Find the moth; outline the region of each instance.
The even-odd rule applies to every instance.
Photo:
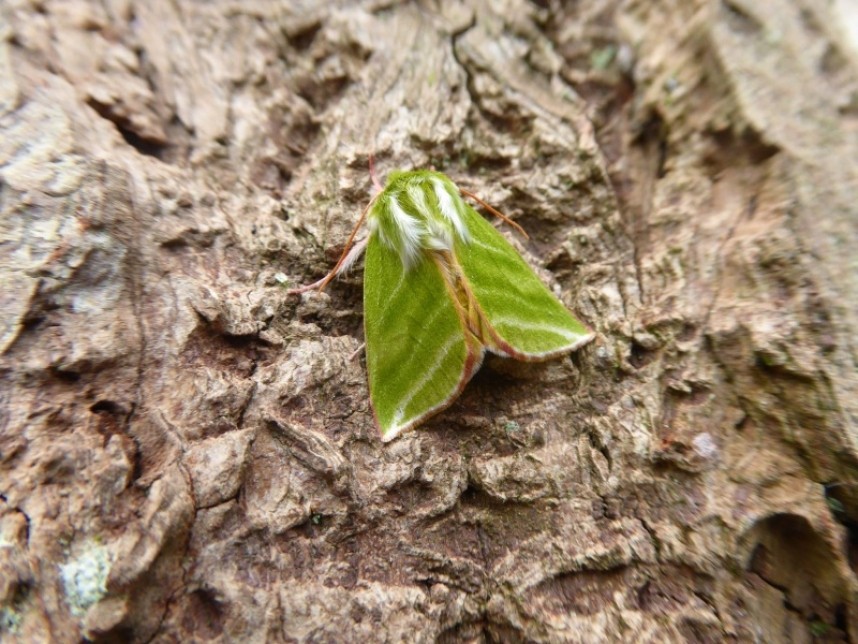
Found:
[[[458,188],[447,176],[433,170],[393,171],[382,189],[373,173],[376,194],[364,210],[348,240],[343,255],[327,276],[315,283],[289,291],[293,294],[323,288],[336,276],[347,270],[364,251],[364,324],[370,401],[384,442],[390,440],[452,404],[481,365],[486,351],[512,358],[529,361],[543,360],[576,350],[595,336],[553,295],[503,235],[462,198],[469,196],[524,234],[519,227],[471,193]],[[354,241],[365,218],[370,232],[363,241]]]

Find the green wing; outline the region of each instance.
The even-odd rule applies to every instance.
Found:
[[[387,441],[449,405],[456,397],[479,366],[482,358],[482,350],[469,349],[459,315],[439,269],[427,254],[406,272],[397,253],[383,244],[374,233],[370,238],[366,251],[364,281],[364,319],[368,376],[371,401],[383,440]]]
[[[525,360],[536,360],[574,350],[592,339],[593,333],[566,309],[541,281],[518,253],[500,233],[471,207],[466,205],[466,223],[471,239],[467,242],[457,242],[456,257],[475,299],[494,332],[498,346],[490,349],[502,354]]]

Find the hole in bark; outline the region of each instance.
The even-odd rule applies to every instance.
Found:
[[[156,158],[160,160],[164,160],[164,151],[166,146],[162,144],[147,140],[141,137],[132,131],[117,124],[117,127],[124,140],[131,146],[137,150],[140,154]]]
[[[127,417],[128,412],[120,404],[110,400],[100,400],[90,406],[90,412],[97,416],[95,423],[95,429],[102,436],[105,446],[112,436],[123,433],[122,428],[120,423]]]
[[[46,319],[46,315],[34,315],[26,317],[23,321],[23,331],[31,331],[37,329]]]
[[[629,361],[631,365],[637,369],[639,369],[651,362],[654,356],[653,352],[648,350],[636,341],[631,342]]]
[[[59,381],[68,384],[73,384],[78,382],[81,378],[81,374],[73,371],[63,369],[56,367],[52,367],[50,370],[50,374]]]
[[[848,627],[847,608],[845,604],[841,603],[835,607],[835,626],[840,630],[847,634],[848,631]]]
[[[747,129],[739,135],[731,130],[722,130],[711,132],[712,147],[705,158],[705,163],[711,168],[712,176],[718,176],[724,169],[741,165],[758,166],[774,156],[779,152],[779,148],[763,140],[757,131]],[[748,213],[753,214],[756,210],[757,204],[749,204]]]
[[[128,412],[118,403],[111,400],[100,400],[90,406],[90,411],[93,413],[105,413],[113,415],[124,415]]]
[[[299,80],[296,83],[297,94],[308,102],[317,111],[321,112],[323,108],[339,97],[350,83],[349,77],[345,76],[337,76],[329,78],[320,79],[314,76]]]
[[[741,142],[748,155],[751,165],[759,165],[776,155],[779,151],[779,148],[764,141],[757,132],[749,130],[742,135]]]
[[[771,516],[757,523],[749,533],[754,545],[747,566],[749,584],[758,588],[761,581],[783,594],[784,606],[801,616],[811,634],[818,637],[824,630],[827,638],[838,633],[838,608],[843,602],[843,589],[846,585],[837,568],[837,558],[831,547],[822,536],[817,533],[807,519],[799,515],[782,513]],[[765,601],[761,599],[758,610],[765,610]],[[757,594],[763,598],[767,593],[761,589]]]
[[[177,252],[184,249],[188,248],[190,244],[189,240],[189,236],[182,236],[166,240],[159,245],[166,250],[173,252]]]
[[[652,583],[651,580],[647,580],[637,591],[637,604],[642,608],[647,608],[650,602],[649,600],[649,596],[651,592],[651,587]]]
[[[668,153],[667,138],[667,127],[664,122],[658,114],[653,113],[644,125],[638,134],[636,142],[643,150],[646,155],[655,160],[655,174],[656,178],[663,178],[666,173],[666,162]]]
[[[211,327],[201,327],[198,333],[193,334],[187,344],[183,357],[184,363],[195,366],[200,365],[220,370],[225,370],[243,377],[248,377],[252,374],[261,355],[261,345],[256,336],[248,335],[229,335]]]
[[[99,634],[95,634],[91,641],[95,644],[123,644],[135,640],[135,633],[132,627],[126,626],[119,626],[105,633]]]
[[[200,589],[188,595],[188,605],[181,622],[186,633],[192,633],[206,640],[213,639],[223,634],[224,610],[223,606],[213,593],[205,589]]]
[[[288,41],[293,47],[299,51],[305,51],[311,47],[321,28],[321,22],[311,22],[296,32],[286,37]]]
[[[568,253],[563,252],[555,254],[554,257],[546,258],[545,268],[552,272],[561,283],[570,279],[570,277],[583,262],[577,260],[573,260]]]
[[[322,536],[331,525],[332,516],[324,514],[320,512],[312,512],[304,522],[294,526],[289,531],[290,533],[304,538],[312,540]]]
[[[683,342],[688,341],[694,338],[696,334],[696,327],[692,324],[688,323],[684,323],[680,331],[677,336],[677,340]]]
[[[3,610],[0,614],[0,635],[7,631],[12,630],[10,621],[11,615],[19,614],[26,609],[27,601],[32,590],[31,584],[25,582],[11,582],[6,590],[11,592],[7,595]]]
[[[721,4],[726,21],[732,30],[738,33],[749,35],[756,35],[764,29],[757,18],[748,13],[743,7],[738,6],[730,0],[724,0]]]
[[[780,356],[771,354],[764,351],[757,351],[755,355],[754,367],[768,378],[775,379],[801,386],[805,383],[810,381],[812,377],[810,374],[802,373],[790,368],[790,364],[784,364]]]
[[[125,452],[131,451],[130,457],[132,462],[131,481],[135,482],[140,480],[143,475],[144,466],[142,449],[139,440],[131,436],[131,448]]]
[[[115,114],[109,105],[105,105],[91,98],[87,100],[87,104],[99,114],[103,118],[113,123],[125,141],[134,148],[141,154],[163,160],[164,153],[166,145],[162,142],[145,139],[135,132],[131,126],[127,118]]]

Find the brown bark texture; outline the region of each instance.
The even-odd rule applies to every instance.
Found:
[[[850,0],[475,0],[377,1],[2,0],[0,14],[0,637],[3,642],[281,642],[388,641],[392,642],[857,641],[858,617],[858,10]],[[373,424],[362,355],[361,273],[356,270],[323,292],[290,297],[285,288],[315,280],[331,266],[372,190],[366,160],[374,152],[379,171],[435,167],[518,221],[531,236],[514,242],[547,283],[597,332],[597,340],[570,357],[533,365],[490,358],[456,403],[419,429],[383,445]]]

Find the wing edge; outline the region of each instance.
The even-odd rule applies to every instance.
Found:
[[[482,364],[485,353],[485,349],[475,352],[469,351],[462,374],[460,379],[445,401],[416,416],[397,426],[392,427],[385,433],[380,423],[374,406],[372,402],[372,395],[370,391],[370,405],[373,411],[374,419],[383,443],[388,443],[403,433],[413,429],[433,416],[443,411],[452,405],[459,397],[470,380]]]

